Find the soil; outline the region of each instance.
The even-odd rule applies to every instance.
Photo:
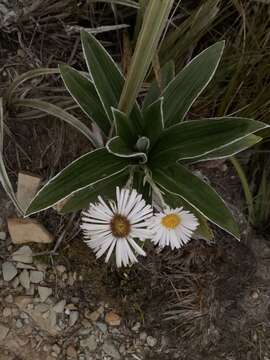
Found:
[[[131,269],[118,270],[112,265],[107,266],[101,261],[97,261],[83,241],[78,229],[78,216],[73,218],[72,227],[68,225],[70,216],[62,217],[52,209],[36,216],[57,239],[69,226],[57,256],[36,256],[31,265],[44,273],[43,283],[32,285],[32,292],[21,285],[5,281],[0,272],[0,350],[0,360],[33,360],[71,359],[88,360],[94,359],[181,360],[221,360],[270,360],[270,289],[270,239],[268,235],[256,234],[249,228],[244,216],[243,200],[239,182],[229,163],[219,162],[211,165],[203,164],[198,169],[220,193],[232,210],[241,226],[243,235],[240,243],[215,228],[215,241],[211,244],[198,240],[192,240],[182,251],[172,252],[167,250],[160,252],[150,246],[148,250],[149,256]],[[5,122],[7,128],[4,151],[6,164],[14,186],[19,170],[26,170],[43,177],[45,181],[79,155],[89,151],[89,146],[81,136],[59,121],[46,117],[35,118],[38,113],[7,108]],[[16,75],[37,66],[55,66],[60,62],[68,62],[78,68],[84,67],[77,35],[67,36],[62,25],[82,25],[91,9],[83,6],[82,16],[67,16],[50,27],[42,21],[34,36],[29,19],[19,25],[11,19],[11,25],[2,25],[0,59],[0,92],[4,97],[8,85]],[[19,248],[12,243],[7,232],[6,219],[17,213],[2,190],[0,196],[1,201],[0,216],[1,230],[8,236],[0,242],[0,264],[10,260],[10,255]],[[20,96],[26,91],[37,96],[68,96],[63,88],[59,93],[55,89],[60,83],[58,76],[20,87],[15,96]],[[111,326],[106,320],[106,315],[111,311],[121,317],[121,325]],[[52,295],[44,302],[39,299],[38,285],[52,289]],[[48,314],[56,317],[48,329],[43,314],[37,312],[43,307]],[[55,314],[51,308],[61,300],[66,300],[66,305],[62,312]],[[30,245],[33,252],[38,253],[50,250],[50,246]],[[40,14],[34,12],[33,17],[36,22]],[[78,317],[75,323],[71,325],[72,316]],[[66,1],[71,6],[78,2]],[[18,277],[22,270],[17,267]],[[8,9],[17,9],[13,4]],[[93,24],[98,23],[93,16]],[[59,265],[64,266],[61,273]],[[58,326],[60,330],[54,334]]]

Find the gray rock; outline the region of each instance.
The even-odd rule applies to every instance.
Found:
[[[146,340],[148,345],[151,347],[154,347],[157,343],[157,339],[151,336],[148,336]]]
[[[4,262],[2,265],[2,269],[3,277],[4,281],[11,281],[17,274],[17,270],[15,266],[10,262]]]
[[[45,302],[47,299],[52,293],[52,289],[47,287],[43,287],[39,286],[38,288],[38,292],[42,302]]]
[[[44,273],[41,271],[36,271],[32,270],[31,272],[30,270],[30,281],[31,283],[38,284],[44,280]]]
[[[21,329],[23,326],[23,324],[21,320],[19,318],[16,322],[16,328]]]
[[[30,287],[30,281],[29,272],[25,269],[20,273],[19,278],[21,284],[25,289],[29,289]]]
[[[107,331],[107,325],[104,323],[100,322],[96,322],[96,326],[98,327],[100,331],[105,334]]]
[[[69,319],[69,326],[74,326],[77,321],[79,317],[79,312],[77,311],[71,311]]]
[[[0,323],[0,341],[3,341],[7,335],[9,331],[9,328],[8,328],[4,325]]]
[[[56,304],[53,308],[53,310],[57,313],[62,313],[64,310],[66,304],[66,300],[62,300],[57,303]]]
[[[96,337],[94,335],[90,335],[89,337],[80,341],[80,346],[84,348],[88,348],[89,351],[92,352],[96,350],[97,346]]]
[[[33,256],[31,248],[28,246],[23,246],[11,255],[14,261],[23,263],[30,264],[33,262]]]
[[[102,347],[103,351],[108,355],[112,357],[113,359],[120,360],[121,358],[121,356],[118,350],[114,344],[110,341],[105,341]]]
[[[0,231],[0,240],[4,241],[5,239],[6,241],[6,233],[2,231]]]

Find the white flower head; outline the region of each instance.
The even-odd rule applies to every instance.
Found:
[[[83,230],[87,245],[95,251],[97,259],[107,252],[105,262],[108,262],[115,248],[117,267],[126,266],[137,262],[136,254],[144,256],[146,255],[145,251],[140,247],[134,239],[144,240],[151,237],[151,233],[147,227],[146,220],[152,217],[153,213],[152,207],[146,203],[141,194],[138,194],[135,189],[132,190],[124,188],[120,190],[118,186],[116,189],[116,201],[109,201],[106,203],[100,195],[98,198],[99,202],[95,204],[90,204],[88,211],[83,212],[82,223],[81,227]]]
[[[190,240],[193,233],[199,225],[197,218],[190,212],[185,210],[184,211],[182,207],[173,209],[167,208],[164,211],[154,215],[152,219],[149,220],[149,229],[153,232],[152,240],[155,245],[158,245],[162,248],[169,246],[173,249],[177,249],[184,245]]]

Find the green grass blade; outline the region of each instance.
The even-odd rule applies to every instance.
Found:
[[[161,35],[164,29],[171,9],[173,5],[173,0],[150,0],[147,6],[141,31],[139,35],[129,71],[120,100],[119,109],[128,114],[132,109],[140,89],[150,65],[156,52]]]

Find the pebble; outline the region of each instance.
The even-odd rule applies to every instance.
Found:
[[[147,337],[147,333],[145,332],[141,332],[139,336],[139,337],[141,341],[145,341]]]
[[[9,303],[13,303],[13,297],[11,294],[5,297],[5,302]]]
[[[31,283],[38,284],[44,280],[44,273],[41,271],[36,271],[32,270],[31,272],[30,270],[30,279]]]
[[[14,261],[23,263],[30,264],[33,262],[33,254],[31,248],[28,246],[22,246],[22,247],[12,254],[12,258]]]
[[[105,334],[107,331],[107,325],[104,323],[100,322],[96,322],[96,326],[98,327],[100,331]]]
[[[16,289],[18,286],[20,282],[18,277],[15,277],[12,281],[12,283],[11,284],[14,289]]]
[[[64,300],[61,300],[57,303],[56,304],[53,308],[53,310],[57,313],[62,313],[64,310],[66,304],[66,300],[62,299]]]
[[[146,338],[147,344],[151,347],[152,347],[156,346],[157,342],[157,339],[151,336],[147,336],[147,340]]]
[[[105,307],[101,306],[95,311],[91,312],[87,309],[85,312],[85,317],[93,322],[96,322],[99,318],[104,312],[104,308]]]
[[[0,323],[0,341],[3,341],[7,335],[9,331],[9,328],[8,328],[4,325]]]
[[[121,323],[121,317],[117,314],[112,311],[111,311],[105,315],[105,322],[110,326],[119,326]]]
[[[71,311],[69,321],[69,326],[71,326],[71,327],[75,325],[75,324],[79,318],[79,312],[77,311]]]
[[[2,265],[2,269],[3,277],[4,281],[11,281],[17,274],[17,270],[15,266],[10,262],[4,262]]]
[[[12,310],[10,308],[6,307],[3,309],[3,317],[8,317],[12,314]]]
[[[52,351],[56,353],[58,356],[61,352],[61,347],[60,349],[59,345],[55,344],[52,346]]]
[[[132,331],[137,332],[138,332],[141,326],[142,325],[138,322],[132,327]]]
[[[20,273],[19,278],[21,284],[25,289],[29,289],[30,287],[30,280],[29,273],[26,269],[24,270]]]
[[[42,302],[45,302],[52,293],[52,289],[47,287],[43,287],[39,286],[38,288],[38,292]]]
[[[96,337],[94,335],[90,335],[89,337],[80,341],[80,346],[86,348],[91,352],[96,350],[97,346]]]
[[[66,350],[66,353],[67,357],[71,358],[73,360],[77,360],[77,352],[73,345],[69,345]]]
[[[23,326],[23,324],[21,320],[19,319],[17,320],[16,321],[16,328],[21,329]]]
[[[6,241],[6,236],[7,236],[5,232],[1,231],[0,232],[0,240],[4,241],[5,239]]]
[[[60,274],[64,274],[62,273],[66,272],[66,267],[63,265],[57,265],[56,267],[56,271],[60,273]]]
[[[110,341],[105,341],[102,347],[103,351],[108,355],[112,357],[113,359],[120,360],[121,358],[121,356],[115,345]]]

